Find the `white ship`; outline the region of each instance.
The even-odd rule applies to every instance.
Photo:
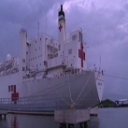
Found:
[[[27,36],[27,32],[24,28],[20,30],[20,54],[19,58],[13,58],[9,53],[7,56],[5,62],[0,64],[0,109],[8,110],[13,111],[37,111],[35,112],[44,111],[53,111],[57,109],[67,109],[74,108],[78,109],[89,108],[93,108],[101,101],[103,92],[104,84],[104,80],[103,71],[99,71],[94,69],[90,70],[87,69],[86,46],[83,40],[83,35],[81,30],[77,30],[70,33],[70,40],[67,40],[66,35],[66,22],[65,15],[62,4],[60,10],[58,13],[58,42],[51,37],[46,35],[40,35],[33,40],[29,40]]]

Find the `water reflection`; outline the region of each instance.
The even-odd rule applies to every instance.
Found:
[[[8,128],[7,125],[6,119],[2,119],[2,117],[0,117],[0,128]]]
[[[40,116],[24,115],[17,115],[9,114],[7,117],[6,122],[7,120],[8,127],[5,128],[58,128],[60,127],[59,123],[54,122],[54,117],[52,116]],[[91,121],[88,124],[89,127],[92,128],[98,128],[98,117],[91,117]],[[78,124],[74,126],[76,127],[74,128],[79,128],[79,124]]]
[[[59,128],[59,124],[54,122],[54,120],[53,116],[40,116],[24,115],[16,115],[10,114],[7,116],[7,120],[6,120],[8,125],[9,126],[5,128]],[[1,128],[1,125],[0,127]]]
[[[23,115],[19,115],[9,114],[6,119],[1,119],[0,117],[0,128],[59,128],[60,125],[59,124],[54,122],[54,117],[52,116],[41,116]],[[88,124],[88,128],[127,128],[128,126],[128,120],[127,122],[128,114],[128,108],[109,108],[105,109],[99,109],[99,113],[98,117],[91,117],[91,121]],[[73,128],[79,128],[79,125],[75,125],[75,127]]]
[[[13,118],[11,122],[11,124],[12,128],[18,128],[17,117],[16,115],[12,115],[12,119]]]

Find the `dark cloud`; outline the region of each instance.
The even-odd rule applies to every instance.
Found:
[[[119,76],[119,78],[109,77],[105,76],[105,85],[104,98],[108,97],[114,100],[118,99],[119,98],[127,98],[128,96],[127,92],[128,88],[127,86],[128,82],[128,79],[127,80],[123,80],[120,78],[124,77],[128,78],[127,75],[128,73],[128,67],[127,69],[128,61],[127,57],[128,49],[128,32],[126,26],[127,28],[127,17],[128,19],[127,13],[124,9],[124,5],[122,3],[120,8],[119,9],[112,7],[114,8],[101,8],[95,7],[95,3],[91,3],[91,7],[89,10],[85,8],[81,8],[76,5],[71,7],[71,11],[67,15],[67,20],[68,31],[77,28],[81,27],[84,33],[84,40],[89,44],[87,44],[89,47],[87,55],[88,63],[88,68],[92,68],[95,63],[99,68],[100,62],[100,55],[102,59],[101,69],[102,67],[105,71],[105,74],[108,74],[114,76]]]
[[[124,8],[127,12],[128,10],[128,4],[127,2],[124,6]]]
[[[44,0],[36,0],[38,1],[32,0],[23,0],[25,1],[19,0],[11,0],[13,1],[7,0],[2,0],[0,3],[0,36],[1,34],[0,42],[1,50],[4,52],[0,54],[2,55],[4,59],[7,53],[11,53],[13,56],[17,56],[19,53],[19,32],[21,28],[26,28],[30,37],[32,37],[37,34],[37,22],[41,20],[42,17],[46,17],[47,13],[54,5],[63,3],[64,0],[48,0],[50,1]]]

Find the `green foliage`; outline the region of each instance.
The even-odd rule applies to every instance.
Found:
[[[99,103],[98,107],[114,107],[115,106],[115,102],[112,101],[108,99],[101,101],[101,103]]]

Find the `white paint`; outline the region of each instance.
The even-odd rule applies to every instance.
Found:
[[[103,93],[104,87],[104,74],[103,76],[102,72],[98,71],[99,72],[95,72],[96,84],[97,89],[100,101],[102,100]]]
[[[10,54],[7,54],[6,59],[6,61],[10,61],[12,58]]]
[[[54,118],[55,122],[64,123],[75,124],[83,122],[88,122],[90,119],[90,114],[89,109],[73,109],[75,110],[70,109],[68,110],[55,110],[54,113]]]

